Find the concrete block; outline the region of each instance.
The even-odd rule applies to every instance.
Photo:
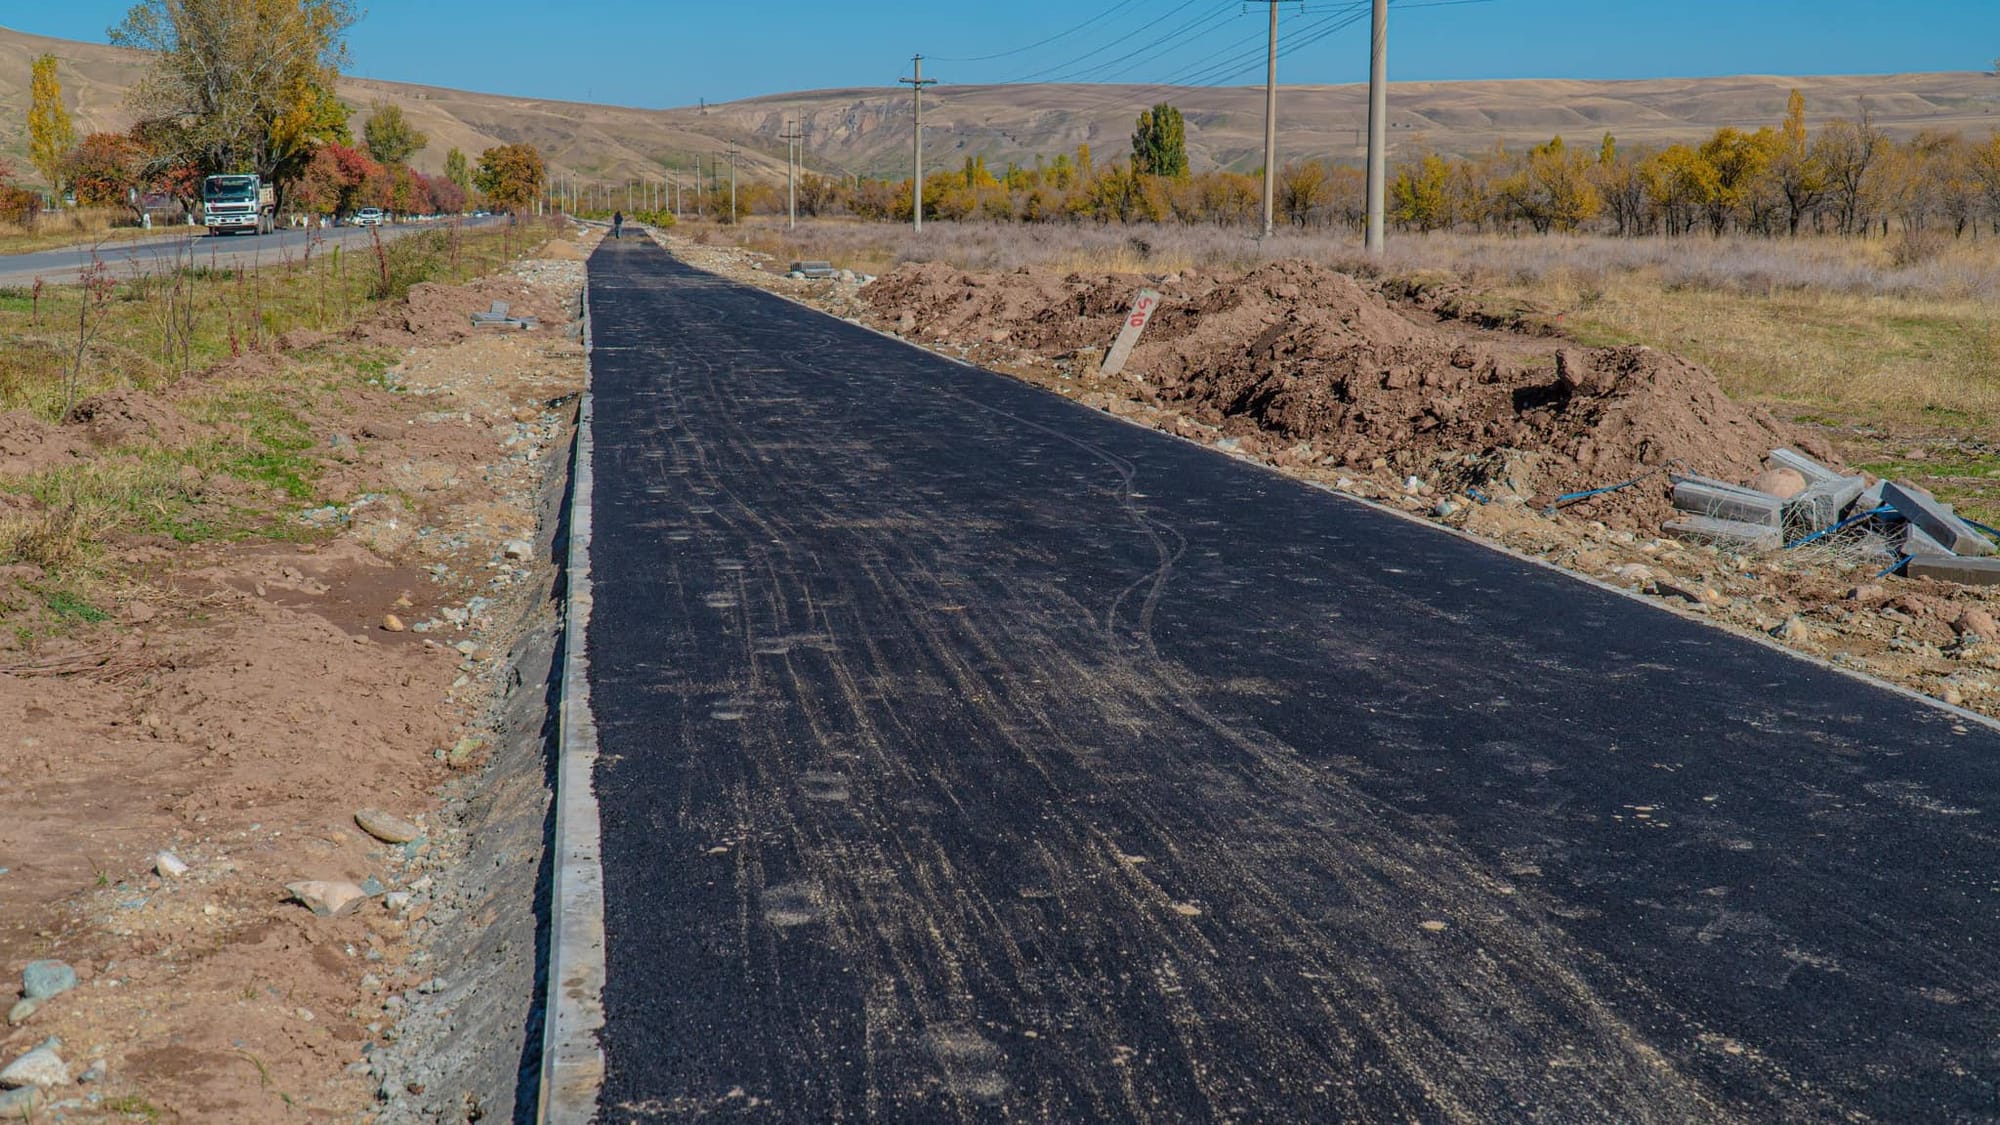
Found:
[[[1915,557],[1949,558],[1954,557],[1954,553],[1914,523],[1905,523],[1901,546],[1902,554]]]
[[[1884,485],[1884,500],[1952,554],[1969,557],[1994,555],[1996,549],[1993,542],[1980,534],[1957,517],[1950,506],[1899,482],[1890,481]]]
[[[1883,503],[1883,490],[1886,482],[1878,480],[1875,484],[1869,486],[1856,498],[1855,507],[1856,512],[1871,511],[1881,507]]]
[[[1771,451],[1769,459],[1774,465],[1790,468],[1800,473],[1805,479],[1809,488],[1817,484],[1828,484],[1843,479],[1843,475],[1809,457],[1788,448],[1779,448]]]
[[[2000,585],[2000,558],[1916,557],[1908,563],[1905,572],[1910,578],[1930,578],[1970,585]]]
[[[1672,494],[1674,506],[1678,509],[1712,519],[1762,525],[1774,529],[1781,528],[1785,501],[1776,496],[1734,486],[1721,486],[1694,479],[1681,479],[1675,483]]]
[[[1851,505],[1855,504],[1866,488],[1865,478],[1857,477],[1837,477],[1833,480],[1813,483],[1805,491],[1786,503],[1784,511],[1784,526],[1793,533],[1809,533],[1819,531],[1837,522]]]
[[[1686,517],[1667,521],[1663,527],[1667,533],[1686,540],[1754,551],[1774,551],[1783,546],[1782,533],[1772,525],[1691,515]]]

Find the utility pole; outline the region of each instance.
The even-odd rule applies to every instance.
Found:
[[[914,139],[914,176],[913,207],[914,229],[919,234],[922,228],[923,188],[922,121],[922,89],[927,85],[938,84],[936,79],[925,79],[921,72],[922,55],[913,56],[913,77],[899,79],[899,83],[911,85],[913,89],[915,114]]]
[[[736,143],[733,139],[730,143],[730,222],[734,223],[740,217],[736,212]]]
[[[805,134],[793,125],[780,137],[788,142],[788,160],[789,200],[788,205],[789,229],[796,229],[798,164],[802,161],[802,142]]]
[[[1367,164],[1367,228],[1365,246],[1368,253],[1379,257],[1385,250],[1387,90],[1387,0],[1373,0],[1371,47],[1369,122],[1369,142]]]
[[[1262,214],[1262,238],[1269,239],[1274,233],[1275,209],[1275,180],[1277,173],[1277,74],[1279,11],[1280,0],[1269,0],[1269,38],[1267,68],[1266,118]],[[1377,0],[1378,5],[1386,0]]]

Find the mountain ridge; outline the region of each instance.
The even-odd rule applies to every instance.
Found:
[[[807,167],[835,174],[903,175],[908,169],[912,102],[906,89],[851,87],[778,93],[699,107],[643,109],[344,76],[338,93],[355,108],[356,130],[376,100],[398,105],[431,140],[413,163],[435,173],[451,146],[473,155],[494,144],[528,142],[541,146],[556,173],[612,182],[688,174],[697,165],[725,168],[723,153],[736,144],[741,174],[768,179],[784,175],[786,123],[805,126]],[[1857,114],[1865,99],[1877,123],[1897,137],[1932,128],[1982,135],[2000,126],[2000,79],[1974,72],[1791,77],[1775,75],[1637,79],[1515,79],[1396,83],[1391,89],[1391,155],[1430,150],[1457,155],[1542,142],[1557,134],[1594,141],[1608,131],[1625,144],[1662,144],[1705,137],[1721,126],[1777,126],[1791,88],[1805,93],[1810,123]],[[996,166],[1069,152],[1087,142],[1101,161],[1125,154],[1136,113],[1157,101],[1173,102],[1186,116],[1194,166],[1253,169],[1261,163],[1264,93],[1261,85],[1226,87],[1060,84],[945,86],[926,91],[926,164],[945,168],[977,155]],[[146,65],[143,54],[112,46],[42,37],[0,27],[0,152],[23,160],[29,60],[46,51],[64,60],[60,74],[79,132],[124,128],[133,118],[123,99]],[[1359,160],[1365,119],[1366,84],[1298,84],[1280,89],[1280,147],[1284,159]]]

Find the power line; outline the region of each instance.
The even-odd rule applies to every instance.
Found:
[[[1068,71],[1089,59],[1120,47],[1126,40],[1113,40],[1083,54],[1055,65],[1004,80],[997,84],[1015,84],[1041,79],[1048,75]],[[1184,0],[1180,4],[1152,21],[1157,25],[1205,0]],[[1205,22],[1203,19],[1191,22]]]
[[[1120,10],[1130,6],[1139,0],[1121,0],[1110,8],[1066,31],[1023,47],[981,56],[963,57],[939,57],[933,61],[958,62],[981,62],[1010,57],[1046,46],[1076,34],[1102,21]]]

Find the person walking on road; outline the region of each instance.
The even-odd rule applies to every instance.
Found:
[[[614,239],[619,239],[621,236],[623,221],[622,211],[614,211],[614,215],[612,221],[612,231]]]

